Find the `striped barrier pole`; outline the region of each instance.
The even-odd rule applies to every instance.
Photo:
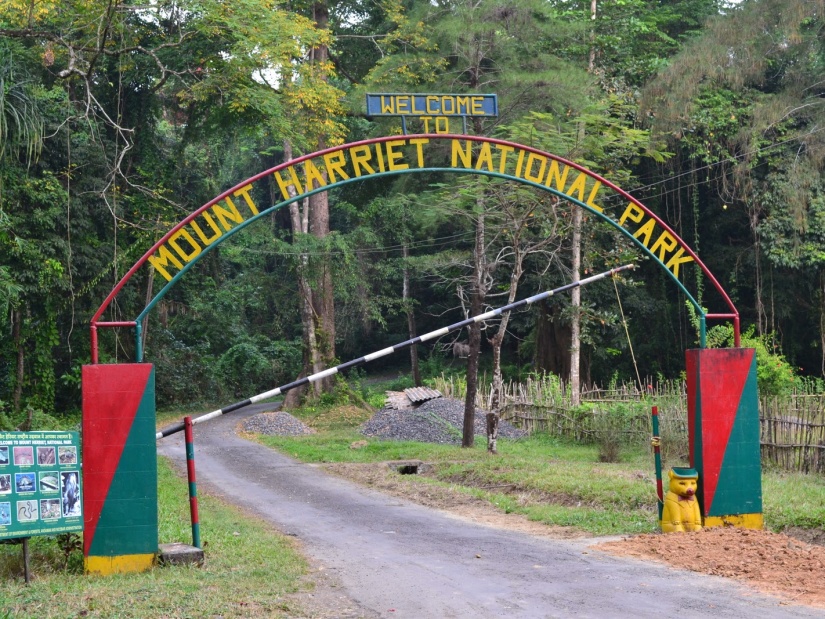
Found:
[[[193,544],[196,548],[202,549],[200,534],[197,491],[196,480],[194,451],[193,422],[191,416],[184,417],[184,423],[188,481],[191,520]]]
[[[503,313],[543,300],[552,296],[605,278],[636,267],[632,264],[627,264],[610,270],[566,285],[556,289],[543,292],[481,314],[414,338],[300,379],[193,419],[192,423],[197,424],[237,410],[250,405],[284,393],[295,388],[320,380],[326,377],[394,353],[405,348],[437,338],[472,324],[499,316]],[[157,432],[156,440],[184,430],[184,422],[178,422]]]
[[[659,523],[662,519],[663,505],[664,496],[663,491],[662,466],[660,447],[661,442],[659,425],[658,406],[652,406],[652,430],[653,434],[651,441],[654,451],[654,457],[658,504]]]

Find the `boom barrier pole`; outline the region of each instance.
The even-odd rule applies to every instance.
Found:
[[[480,322],[499,316],[503,313],[543,300],[557,294],[612,276],[622,271],[635,268],[634,264],[627,264],[610,270],[566,285],[556,289],[543,292],[481,314],[414,338],[300,379],[196,418],[191,421],[192,425],[209,420],[281,394],[298,387],[315,382],[329,376],[391,354],[419,343],[425,342],[442,336],[471,324]],[[156,440],[184,430],[185,423],[180,421],[157,432]]]

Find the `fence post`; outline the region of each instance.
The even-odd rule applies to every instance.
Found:
[[[193,432],[192,427],[192,417],[187,415],[184,419],[184,427],[186,450],[188,482],[191,519],[193,546],[202,549],[201,542],[199,524],[198,505],[196,481]]]

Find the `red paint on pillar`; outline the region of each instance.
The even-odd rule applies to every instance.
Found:
[[[718,354],[713,354],[716,350],[704,350],[700,370],[701,392],[703,463],[703,482],[705,510],[709,509],[713,502],[725,453],[736,417],[745,383],[748,376],[754,352],[752,349],[734,349],[743,354],[736,354],[730,349],[719,349]]]
[[[88,554],[103,507],[130,431],[153,367],[149,364],[83,365],[82,372],[84,490],[84,555]]]

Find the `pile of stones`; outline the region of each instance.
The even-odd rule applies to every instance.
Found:
[[[394,440],[405,440],[446,444],[461,444],[464,410],[464,401],[442,397],[427,401],[417,407],[399,410],[388,408],[382,408],[369,420],[361,426],[361,433],[368,436]],[[521,438],[528,434],[505,421],[500,421],[499,426],[499,438]],[[474,423],[474,435],[486,436],[486,411],[476,409]]]

